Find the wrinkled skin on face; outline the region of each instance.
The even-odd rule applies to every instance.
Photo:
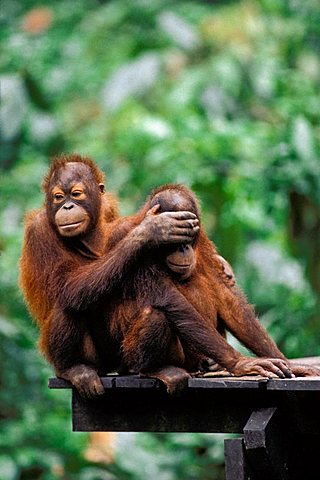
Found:
[[[55,223],[59,233],[61,236],[70,237],[79,235],[87,230],[90,222],[90,218],[87,212],[82,206],[78,205],[71,201],[66,201],[63,206],[59,209],[55,215]]]
[[[191,244],[182,244],[175,250],[171,253],[166,256],[165,262],[167,267],[175,274],[179,275],[179,280],[187,280],[192,274],[195,268],[196,264],[196,256],[193,248]]]
[[[168,189],[160,192],[155,195],[150,202],[151,208],[150,213],[171,212],[178,211],[182,209],[193,212],[198,219],[200,215],[199,208],[194,196],[186,192],[183,193],[172,189]],[[181,280],[187,280],[191,276],[195,269],[196,265],[196,259],[195,246],[199,229],[198,227],[194,236],[188,243],[182,244],[177,248],[166,255],[165,262],[167,268]],[[222,278],[224,278],[228,286],[232,288],[235,284],[235,275],[229,263],[228,263],[222,256],[215,254],[216,258],[219,262]]]
[[[94,228],[97,222],[101,203],[101,195],[104,191],[104,184],[97,185],[92,176],[90,169],[87,165],[73,162],[69,162],[62,168],[58,170],[51,180],[47,195],[47,210],[49,219],[55,228],[62,237],[73,237],[82,236]]]
[[[168,269],[182,280],[187,280],[192,274],[196,265],[196,257],[193,245],[196,240],[199,229],[198,226],[194,238],[190,238],[190,243],[184,243],[168,253],[165,258],[165,263]],[[151,202],[151,211],[155,213],[180,211],[185,209],[195,214],[198,219],[199,215],[199,211],[198,206],[193,197],[186,196],[179,192],[168,190],[155,195]]]

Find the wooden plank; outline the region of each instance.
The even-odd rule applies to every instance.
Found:
[[[188,384],[188,388],[196,388],[221,389],[219,388],[228,389],[257,389],[261,388],[269,380],[262,377],[252,378],[254,377],[228,377],[210,378],[193,378],[189,379]]]
[[[164,386],[158,379],[140,377],[139,375],[133,375],[131,376],[121,376],[115,377],[115,388],[145,389],[154,388],[164,388]]]
[[[222,389],[258,389],[269,380],[262,377],[240,377],[198,378],[189,378],[188,385],[189,389],[207,388]],[[126,388],[130,389],[141,388],[161,388],[162,386],[161,382],[157,379],[141,377],[138,375],[123,376],[119,375],[111,375],[100,378],[105,388]],[[73,384],[61,378],[51,377],[48,382],[48,387],[51,389],[71,389]]]
[[[244,428],[244,438],[246,449],[250,449],[263,448],[266,446],[266,429],[273,418],[278,407],[271,407],[269,408],[265,408],[259,409],[253,412]]]
[[[254,477],[247,461],[243,438],[234,438],[232,439],[226,439],[224,442],[225,466],[225,480],[256,480],[256,477]]]
[[[265,389],[269,391],[285,391],[289,392],[300,391],[320,392],[320,377],[313,377],[285,379],[268,379],[261,377],[240,377],[198,378],[189,378],[188,385],[189,389],[247,389]],[[159,380],[151,378],[144,378],[137,375],[124,376],[116,375],[101,377],[101,380],[106,389],[113,388],[143,389],[156,388],[162,388],[162,384]],[[68,389],[72,388],[71,382],[58,378],[53,377],[48,380],[48,387],[52,389]]]
[[[68,381],[60,378],[54,377],[50,378],[49,377],[48,386],[51,389],[71,389],[73,388],[72,383]],[[105,389],[109,389],[115,387],[115,383],[116,376],[108,376],[106,377],[101,377],[101,380],[103,385]]]
[[[270,379],[266,386],[267,390],[271,391],[272,390],[292,392],[295,391],[320,391],[320,377],[296,377],[298,378],[284,379]]]
[[[269,390],[288,391],[286,392],[297,391],[320,391],[320,377],[312,377],[288,379],[269,379],[263,378],[251,379],[248,377],[228,378],[191,378],[188,382],[188,388],[193,389],[260,389],[265,388]],[[141,388],[161,388],[161,382],[155,379],[140,377],[136,375],[130,376],[109,376],[101,377],[101,380],[106,389],[113,388],[126,388],[130,389]],[[48,387],[51,389],[71,389],[73,384],[63,379],[53,377],[48,380]]]
[[[236,396],[230,395],[228,390],[221,389],[217,390],[207,389],[188,389],[179,396],[169,396],[162,385],[161,388],[137,388],[133,389],[121,388],[114,388],[107,391],[105,395],[97,399],[88,400],[83,398],[74,390],[72,403],[73,407],[73,425],[75,431],[128,431],[181,432],[241,433],[255,405],[259,400],[255,396],[264,393],[257,390],[240,390]]]
[[[72,388],[72,384],[68,381],[55,377],[51,377],[53,378],[49,378],[48,383],[48,387],[51,389],[70,389]]]

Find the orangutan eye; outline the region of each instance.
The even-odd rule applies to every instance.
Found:
[[[63,200],[64,199],[64,195],[61,193],[55,193],[54,196],[54,200],[58,202]]]
[[[73,198],[78,198],[83,197],[84,193],[85,192],[78,190],[74,190],[76,191],[73,191],[71,195],[72,195]]]

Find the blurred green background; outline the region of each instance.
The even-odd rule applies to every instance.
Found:
[[[290,357],[320,355],[320,88],[320,5],[318,0],[170,1],[166,0],[62,1],[3,0],[1,12],[1,76],[0,239],[0,480],[30,479],[129,480],[223,479],[223,443],[217,435],[185,434],[123,434],[116,438],[114,461],[109,465],[88,461],[84,456],[88,435],[71,433],[68,392],[47,390],[46,383],[52,372],[36,350],[37,332],[27,312],[17,285],[18,266],[23,230],[23,218],[26,211],[40,206],[43,200],[40,183],[51,156],[62,152],[76,152],[93,157],[107,174],[107,188],[120,196],[122,214],[134,213],[153,187],[166,182],[181,182],[194,189],[202,203],[204,225],[221,252],[234,266],[239,283],[254,304],[262,321],[285,354]]]

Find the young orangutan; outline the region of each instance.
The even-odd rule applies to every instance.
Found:
[[[40,329],[40,347],[45,356],[54,367],[57,375],[71,381],[81,394],[89,396],[105,393],[97,372],[101,365],[91,338],[91,329],[102,330],[107,329],[84,313],[88,305],[93,305],[107,294],[117,290],[130,265],[136,263],[136,257],[146,249],[166,243],[190,242],[198,227],[196,216],[189,212],[175,212],[146,218],[110,252],[105,250],[111,222],[118,217],[116,200],[104,190],[104,175],[91,159],[73,154],[60,156],[54,159],[44,180],[45,203],[44,207],[29,214],[26,220],[24,241],[20,266],[20,282],[28,306]],[[109,336],[105,336],[104,350],[109,352],[105,370],[117,366],[118,344]]]
[[[123,366],[130,370],[159,378],[166,384],[169,391],[173,391],[186,381],[189,371],[197,367],[200,359],[206,356],[211,358],[234,375],[259,374],[270,378],[292,376],[292,371],[304,375],[319,374],[316,370],[293,365],[290,370],[288,362],[256,318],[253,310],[238,288],[233,288],[218,273],[222,263],[214,246],[201,228],[191,243],[177,246],[167,246],[144,252],[143,261],[138,261],[128,272],[120,294],[112,306],[108,303],[109,312],[108,316],[111,327],[110,332],[122,344]],[[199,209],[194,194],[188,189],[180,185],[167,185],[154,191],[144,207],[136,216],[118,220],[109,239],[108,247],[111,251],[146,215],[155,215],[162,212],[185,210],[193,212],[199,219]],[[228,329],[247,347],[259,358],[245,357],[231,347],[222,335],[224,328]],[[223,267],[232,268],[228,264]]]
[[[136,263],[137,256],[142,255],[144,250],[164,244],[189,243],[198,229],[196,215],[190,212],[174,212],[145,217],[111,252],[107,251],[106,246],[113,220],[118,217],[116,200],[104,188],[104,175],[91,159],[72,154],[54,158],[43,183],[46,199],[44,208],[29,214],[26,221],[24,244],[22,249],[20,279],[23,292],[29,308],[40,329],[40,348],[55,369],[57,375],[71,381],[82,395],[93,396],[104,392],[98,373],[109,371],[119,366],[119,344],[107,331],[105,321],[101,322],[84,313],[89,306],[97,306],[101,300],[117,291],[120,281],[125,278],[128,268]],[[99,356],[92,340],[92,336],[103,339],[103,356]]]

